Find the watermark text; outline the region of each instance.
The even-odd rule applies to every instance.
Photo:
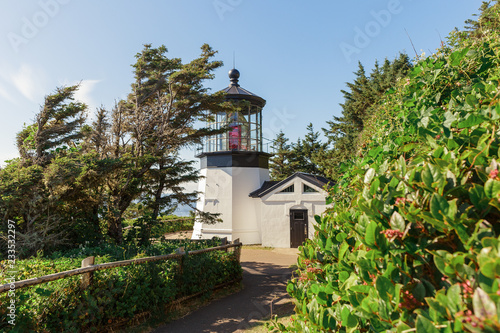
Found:
[[[15,52],[19,52],[20,47],[24,45],[37,36],[41,29],[43,29],[50,21],[50,19],[55,17],[59,13],[61,5],[65,5],[72,0],[38,0],[39,9],[29,17],[23,16],[21,19],[21,28],[19,32],[8,32],[7,37],[11,45]]]
[[[15,325],[16,313],[15,283],[17,270],[16,269],[16,225],[15,221],[8,220],[8,230],[7,263],[7,269],[5,274],[7,283],[10,284],[10,288],[8,291],[8,296],[10,300],[7,306],[8,311],[7,315],[9,318],[8,323],[13,326]]]
[[[231,12],[244,1],[242,0],[214,0],[212,4],[220,20],[223,21],[224,17],[227,12]]]
[[[373,19],[369,21],[362,27],[356,26],[353,28],[354,32],[354,37],[352,43],[343,42],[339,44],[339,46],[344,56],[349,64],[352,60],[352,56],[359,53],[370,45],[373,39],[377,37],[381,33],[382,29],[388,27],[394,16],[400,14],[403,10],[403,5],[401,4],[401,0],[389,0],[385,9],[377,10],[371,10],[370,15]],[[409,2],[413,0],[405,0]]]

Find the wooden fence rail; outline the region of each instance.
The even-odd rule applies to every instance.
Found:
[[[92,281],[92,273],[96,271],[126,266],[136,264],[142,264],[148,262],[152,262],[156,261],[181,258],[185,255],[195,255],[218,250],[226,250],[230,248],[235,248],[236,255],[239,263],[240,259],[241,249],[242,243],[237,239],[231,244],[224,245],[205,249],[196,250],[185,252],[183,248],[179,248],[175,254],[162,255],[158,256],[133,259],[106,263],[95,265],[89,263],[93,263],[93,257],[88,257],[82,261],[82,268],[75,269],[52,274],[40,277],[0,285],[0,293],[3,293],[13,289],[17,289],[40,284],[77,275],[85,274],[82,278],[82,287],[87,287]]]

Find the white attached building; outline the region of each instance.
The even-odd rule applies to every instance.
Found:
[[[238,85],[239,73],[235,68],[228,72],[232,84],[224,90],[227,94],[227,99],[231,101],[247,101],[248,107],[240,112],[214,114],[214,122],[208,124],[213,128],[231,127],[228,132],[210,137],[205,143],[202,151],[198,156],[201,160],[201,173],[204,177],[199,183],[198,190],[200,194],[197,204],[198,209],[205,212],[219,213],[223,223],[209,224],[199,221],[195,222],[192,239],[209,238],[214,236],[227,237],[229,241],[238,238],[245,244],[258,244],[275,247],[297,247],[308,237],[312,237],[314,216],[322,213],[326,210],[325,199],[327,194],[323,189],[330,181],[322,177],[301,173],[297,173],[280,182],[270,181],[268,164],[271,154],[264,152],[262,133],[262,109],[267,101]]]
[[[326,178],[299,172],[280,182],[272,181],[264,182],[261,188],[249,194],[257,203],[258,209],[260,213],[261,227],[261,245],[282,248],[293,247],[297,247],[302,244],[305,239],[313,237],[314,229],[312,225],[314,221],[314,216],[322,214],[327,208],[325,199],[327,194],[323,187],[328,186],[330,181]]]

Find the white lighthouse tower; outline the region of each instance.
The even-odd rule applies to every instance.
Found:
[[[195,222],[192,239],[209,238],[215,236],[226,237],[230,240],[239,238],[243,244],[261,244],[261,216],[260,203],[249,196],[252,191],[261,187],[264,182],[269,180],[269,171],[268,162],[271,155],[263,151],[262,122],[262,109],[266,103],[264,99],[242,88],[238,83],[240,75],[239,71],[232,68],[229,72],[230,83],[228,87],[222,90],[227,93],[227,100],[243,105],[239,112],[218,113],[214,115],[214,121],[208,124],[212,128],[219,129],[229,125],[227,132],[209,137],[204,144],[202,152],[198,156],[201,160],[201,175],[205,177],[198,184],[199,195],[197,207],[200,211],[212,213],[219,213],[223,222],[212,224],[200,222]]]

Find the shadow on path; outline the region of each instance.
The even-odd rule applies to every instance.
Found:
[[[183,318],[163,326],[153,331],[154,333],[173,332],[185,333],[210,332],[240,332],[250,328],[260,320],[269,318],[271,314],[271,302],[273,306],[273,312],[276,313],[276,309],[288,302],[290,298],[286,292],[286,284],[291,275],[291,270],[288,266],[254,261],[243,261],[242,265],[243,269],[243,281],[244,289],[239,292],[213,302],[202,308],[195,311]],[[285,261],[293,263],[288,256]]]

